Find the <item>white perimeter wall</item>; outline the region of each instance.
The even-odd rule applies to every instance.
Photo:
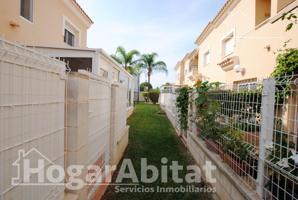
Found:
[[[32,151],[27,155],[24,154],[20,156],[29,157],[34,164],[40,156],[37,151],[40,152],[56,164],[64,166],[64,114],[65,92],[65,70],[64,63],[51,59],[35,52],[2,40],[0,38],[0,199],[20,199],[24,200],[41,199],[58,199],[63,193],[64,187],[52,186],[12,186],[11,179],[18,176],[17,169],[13,164],[18,158],[18,150],[23,149],[27,151],[33,148],[37,149]],[[46,163],[41,167],[46,168],[52,163]],[[37,179],[33,175],[30,180]],[[22,167],[22,163],[16,162],[18,164]]]
[[[117,157],[118,148],[118,144],[125,133],[127,133],[126,119],[127,111],[127,88],[124,84],[116,83],[112,84],[112,82],[107,79],[82,70],[82,71],[71,73],[68,76],[67,87],[67,99],[66,108],[67,112],[66,129],[66,163],[65,168],[71,165],[82,165],[86,166],[91,165],[97,165],[102,168],[102,172],[106,172],[108,176],[111,171],[105,171],[105,166],[110,165],[113,161],[114,157]],[[82,198],[88,196],[93,197],[98,187],[99,186],[91,186],[75,192],[78,198]],[[85,169],[81,176],[85,179],[87,172]]]
[[[161,93],[160,96],[159,101],[160,105],[165,112],[175,129],[177,130],[179,129],[178,120],[176,104],[176,99],[177,97],[175,93]]]
[[[76,73],[65,74],[65,63],[50,58],[31,50],[5,41],[0,38],[0,200],[13,199],[31,200],[36,199],[62,199],[70,193],[62,186],[16,186],[11,184],[12,177],[18,177],[17,168],[13,163],[18,164],[18,150],[24,150],[22,157],[29,158],[33,165],[37,167],[37,159],[41,158],[39,152],[50,160],[43,168],[47,168],[53,164],[58,164],[66,169],[69,165],[76,164],[90,165],[94,164],[103,167],[113,162],[112,156],[119,158],[123,153],[128,141],[128,128],[126,124],[128,104],[128,85],[133,93],[133,86],[126,83],[114,82],[110,79],[95,75],[85,71],[80,71]],[[97,192],[98,187],[87,187],[70,195],[72,199],[86,199],[93,196]],[[36,183],[37,176],[30,177],[31,182]],[[127,80],[133,82],[131,76],[127,74]],[[85,176],[88,171],[84,170],[81,176]],[[34,151],[26,152],[34,148]],[[19,167],[23,167],[21,162]],[[111,64],[111,68],[115,67]]]

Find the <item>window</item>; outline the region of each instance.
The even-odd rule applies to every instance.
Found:
[[[33,0],[21,0],[21,2],[20,15],[26,19],[32,22],[33,22]]]
[[[208,65],[210,62],[210,51],[207,51],[204,55],[204,66]]]
[[[75,37],[74,34],[69,31],[70,30],[65,29],[64,38],[64,42],[71,46],[74,46]]]
[[[267,19],[270,18],[271,14],[271,0],[256,0],[256,4],[255,11],[256,9],[255,16],[255,25],[257,26],[263,22]]]
[[[79,28],[66,17],[64,15],[63,20],[63,29],[62,29],[64,37],[64,42],[69,45],[72,46],[80,46],[81,42],[80,39],[81,33]]]
[[[277,5],[278,3],[277,8],[277,10],[278,12],[285,8],[286,7],[290,4],[294,2],[296,0],[278,0]]]
[[[239,84],[238,86],[238,90],[255,90],[257,87],[257,83],[255,82],[250,82],[252,83],[247,83]]]
[[[222,41],[222,55],[225,56],[226,56],[234,52],[234,44],[235,46],[234,39],[234,33],[231,34]]]
[[[240,91],[243,90],[253,90],[257,89],[257,78],[250,78],[252,79],[248,79],[239,81],[235,81],[234,84],[234,88],[238,88],[236,89]]]

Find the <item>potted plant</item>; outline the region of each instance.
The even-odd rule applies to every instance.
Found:
[[[272,148],[268,158],[274,165],[275,163],[275,168],[269,166],[268,180],[265,186],[271,193],[271,195],[279,199],[287,199],[293,194],[295,198],[298,198],[298,183],[292,177],[298,177],[298,169],[297,164],[293,158],[294,158],[298,151],[297,145],[287,136],[291,135],[295,135],[292,133],[290,134],[282,130],[282,122],[278,120],[276,130],[274,131],[274,135],[275,141]],[[281,173],[280,169],[287,172],[288,173]]]
[[[285,174],[281,174],[280,171],[271,168],[270,173],[268,177],[266,184],[265,182],[265,187],[268,192],[268,196],[270,195],[272,200],[273,199],[285,200],[290,199],[298,199],[298,185],[297,181]]]
[[[243,141],[241,132],[237,130],[229,130],[224,137],[224,152],[225,150],[224,160],[231,168],[234,172],[235,171],[238,175],[243,176],[247,174],[249,168],[247,163],[246,162],[246,158],[248,157],[249,153],[244,142]]]
[[[258,147],[259,145],[259,138],[260,124],[256,123],[250,119],[236,124],[236,127],[241,130],[242,130],[244,134],[243,136],[243,140],[248,143],[254,145],[252,146]]]
[[[212,123],[212,125],[208,128],[204,134],[205,139],[206,147],[213,152],[220,155],[223,159],[224,152],[221,139],[222,137],[225,133],[227,129],[226,127],[217,123]]]
[[[205,140],[206,146],[209,150],[221,155],[223,158],[223,149],[221,144],[219,141],[224,131],[226,129],[215,120],[219,117],[220,111],[220,104],[212,99],[210,89],[214,89],[218,88],[218,83],[199,82],[196,86],[197,96],[195,100],[196,105],[197,109],[196,122],[200,130],[200,136]]]

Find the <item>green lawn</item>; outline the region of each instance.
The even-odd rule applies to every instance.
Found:
[[[154,165],[158,167],[160,173],[161,165],[161,158],[166,157],[170,163],[173,161],[179,161],[179,164],[185,166],[194,162],[175,134],[174,130],[166,116],[162,114],[159,114],[160,108],[156,105],[150,105],[140,104],[136,106],[134,114],[130,117],[129,121],[130,129],[129,144],[124,156],[124,158],[131,158],[138,177],[140,179],[141,158],[148,158],[148,165]],[[210,193],[186,193],[161,193],[151,192],[147,193],[143,192],[131,192],[117,193],[115,184],[108,187],[108,188],[103,198],[105,200],[189,200],[208,199],[212,199]],[[172,181],[171,181],[172,174],[168,172],[168,178],[170,181],[167,183],[161,183],[161,178],[159,177],[158,181],[152,184],[141,184],[135,187],[151,187],[156,189],[157,186],[164,187],[174,187],[187,186],[187,183],[178,184]],[[186,173],[185,169],[179,175],[179,177],[184,178]],[[196,184],[195,187],[204,187],[204,184]],[[131,188],[135,186],[117,186],[124,188],[130,187]],[[116,171],[113,178],[115,182],[115,176],[118,172]],[[126,180],[126,183],[131,183],[131,180]]]

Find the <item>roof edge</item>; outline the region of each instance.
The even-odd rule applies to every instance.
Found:
[[[227,0],[226,2],[213,19],[214,20],[210,21],[201,33],[197,38],[195,41],[195,44],[199,45],[206,37],[215,26],[218,21],[219,20],[220,20],[229,9],[230,8],[235,4],[232,3],[238,3],[241,1],[239,0]]]
[[[95,23],[93,21],[89,16],[80,5],[76,0],[71,0],[71,1],[78,10],[79,8],[79,10],[88,20],[91,25]]]

